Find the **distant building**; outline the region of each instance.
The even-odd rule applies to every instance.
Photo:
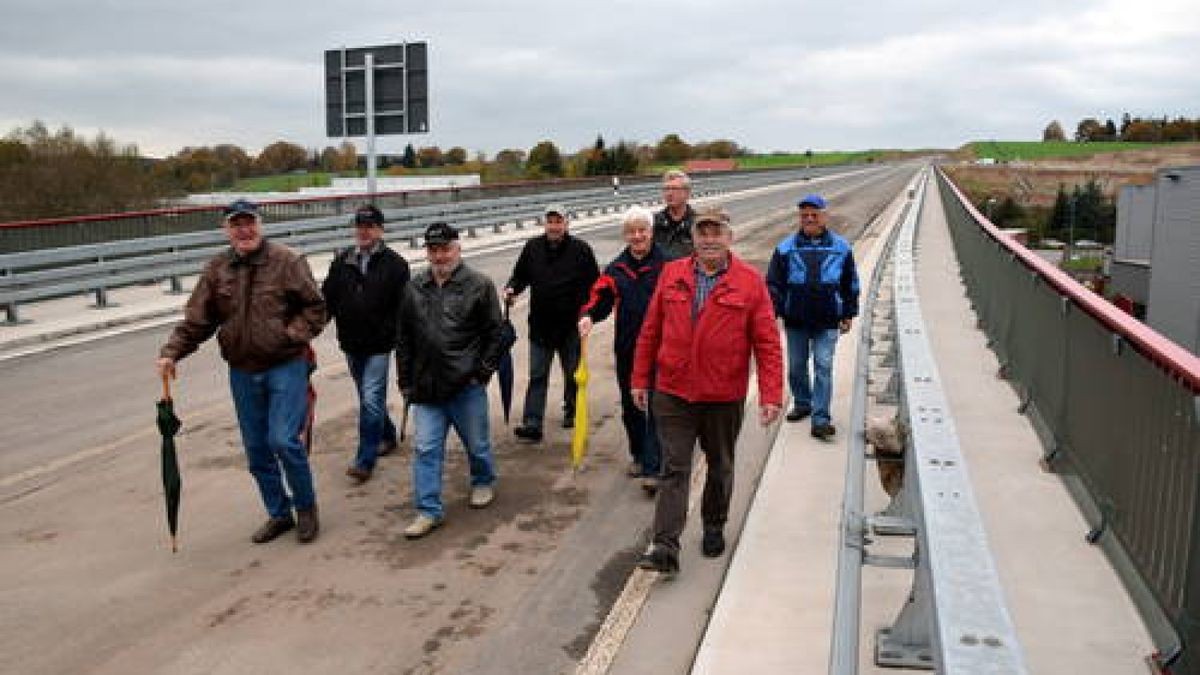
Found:
[[[1111,291],[1132,303],[1135,315],[1144,317],[1149,326],[1193,353],[1200,354],[1200,166],[1161,169],[1156,173],[1154,184],[1123,187],[1118,196],[1116,237],[1111,265]]]
[[[737,169],[737,161],[733,159],[709,159],[705,160],[689,160],[684,165],[683,170],[689,173],[715,171],[732,171]]]

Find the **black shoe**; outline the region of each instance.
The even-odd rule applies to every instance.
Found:
[[[269,519],[252,534],[252,543],[260,544],[269,542],[295,527],[295,520],[290,516],[275,518],[273,517]]]
[[[398,447],[398,442],[394,440],[388,441],[381,442],[377,450],[377,456],[382,457],[392,454]]]
[[[543,439],[543,434],[540,428],[523,425],[514,429],[514,433],[517,438],[525,442],[534,443],[539,442]]]
[[[786,414],[786,420],[789,422],[798,422],[810,416],[811,412],[811,408],[807,406],[799,406],[794,408]]]
[[[346,475],[350,478],[352,483],[356,486],[361,485],[369,481],[373,473],[373,469],[369,468],[364,468],[352,465],[346,469]]]
[[[679,572],[679,564],[677,556],[661,546],[652,544],[640,557],[637,564],[639,568],[658,572],[668,576],[673,576]]]
[[[563,418],[561,425],[563,429],[574,429],[574,415],[573,413]]]
[[[725,542],[722,528],[718,527],[711,527],[705,526],[701,545],[701,549],[704,556],[712,558],[720,556],[725,551]]]
[[[811,431],[812,436],[821,440],[826,440],[831,437],[836,433],[835,427],[831,424],[823,424],[819,425],[814,425]]]

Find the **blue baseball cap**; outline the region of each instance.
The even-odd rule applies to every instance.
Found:
[[[249,215],[258,218],[260,215],[259,206],[254,202],[244,199],[238,199],[226,206],[223,210],[226,221],[240,215]]]
[[[817,193],[805,195],[797,204],[798,208],[811,207],[821,210],[823,210],[828,206],[824,198]]]

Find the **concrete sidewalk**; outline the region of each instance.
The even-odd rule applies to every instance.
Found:
[[[965,297],[939,194],[929,189],[919,223],[918,281],[922,308],[993,555],[1031,673],[1142,673],[1153,645],[1131,600],[1100,550],[1084,542],[1087,527],[1059,479],[1038,467],[1042,449],[1027,420],[1017,412],[1018,400],[1011,388],[996,376],[998,367]],[[842,339],[836,360],[834,418],[841,424],[837,442],[829,445],[808,437],[808,423],[786,425],[776,441],[692,670],[696,673],[826,673],[828,668],[845,458],[855,339]],[[860,672],[891,672],[873,664],[874,631],[893,622],[911,588],[911,571],[864,568]],[[887,504],[874,472],[867,468],[867,512],[874,512]],[[893,539],[872,545],[873,551],[905,545]],[[875,255],[861,250],[860,258]]]

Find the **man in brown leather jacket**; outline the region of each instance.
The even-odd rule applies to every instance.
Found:
[[[242,199],[226,207],[223,227],[232,247],[209,261],[185,306],[184,317],[161,350],[157,365],[159,372],[174,377],[176,362],[192,353],[216,332],[221,354],[229,365],[231,387],[249,468],[258,485],[269,519],[251,536],[254,543],[265,543],[295,527],[301,544],[316,539],[319,525],[312,474],[301,435],[307,416],[308,346],[327,321],[324,301],[306,260],[291,248],[265,240],[258,206]]]

